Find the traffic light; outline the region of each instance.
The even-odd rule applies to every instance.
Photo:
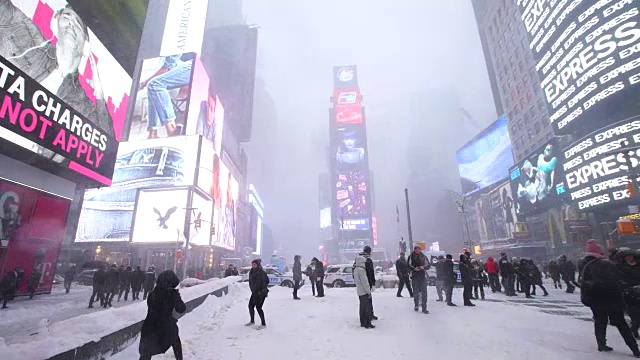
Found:
[[[210,232],[211,230],[211,234],[212,236],[216,234],[215,227],[216,226],[212,226]]]
[[[195,221],[195,229],[200,229],[201,227],[201,219],[199,218],[198,217]]]

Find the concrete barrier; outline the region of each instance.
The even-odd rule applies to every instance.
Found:
[[[141,302],[130,305],[87,314],[65,320],[51,326],[49,337],[33,342],[8,346],[0,346],[0,359],[14,359],[29,360],[33,359],[66,360],[95,360],[104,359],[123,350],[135,342],[140,332],[147,310],[146,302]],[[237,283],[240,277],[231,277],[223,279],[219,279],[195,286],[180,289],[182,298],[185,302],[187,309],[185,313],[178,316],[183,316],[199,306],[210,296],[221,297],[229,293],[229,287]]]

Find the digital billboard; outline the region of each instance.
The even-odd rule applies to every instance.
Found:
[[[213,207],[214,205],[212,201],[203,197],[196,192],[192,192],[190,219],[190,230],[189,235],[191,244],[202,246],[206,246],[210,245],[212,235],[211,233],[213,218]]]
[[[629,164],[633,170],[638,166],[640,159],[640,150],[625,151],[629,157],[630,164],[627,163],[623,149],[627,143],[629,147],[638,147],[640,143],[640,119],[636,118],[632,120],[626,120],[599,130],[588,135],[565,148],[561,155],[565,177],[565,184],[568,201],[578,209],[587,211],[610,204],[625,204],[632,198],[626,187],[630,183]]]
[[[355,65],[349,65],[347,66],[334,66],[333,70],[334,78],[334,88],[349,87],[358,87],[357,68]]]
[[[555,138],[538,149],[526,159],[519,163],[509,171],[512,193],[515,198],[516,213],[526,215],[542,211],[562,200],[565,192],[565,186],[563,170],[561,162],[562,158],[561,150],[558,148]]]
[[[357,105],[351,106],[343,106],[335,109],[335,119],[336,123],[340,125],[353,124],[359,124],[363,123],[363,111],[361,106]]]
[[[214,215],[216,223],[216,230],[212,245],[220,247],[229,250],[235,250],[237,215],[237,204],[239,192],[238,183],[222,161],[217,161],[218,170],[214,169],[214,173],[218,173],[219,180],[215,198],[219,199],[215,202]]]
[[[42,155],[102,185],[110,185],[118,146],[125,120],[131,83],[131,78],[84,23],[82,19],[62,0],[2,0],[0,4],[0,55],[0,134],[2,138]]]
[[[331,227],[332,220],[331,211],[331,207],[327,207],[320,210],[320,228],[323,229]]]
[[[481,241],[497,239],[512,238],[517,217],[516,214],[516,208],[512,193],[510,181],[507,180],[488,193],[481,196],[475,203],[476,211],[474,212],[478,222]]]
[[[216,154],[221,154],[222,139],[224,124],[224,115],[225,111],[221,101],[215,93],[210,91],[210,82],[209,77],[199,57],[197,57],[194,63],[193,76],[189,106],[188,119],[186,127],[186,134],[189,135],[197,134],[201,135],[212,143]]]
[[[521,0],[517,2],[521,12],[521,19],[530,37],[529,46],[536,62],[536,67],[551,115],[550,119],[557,134],[566,134],[578,131],[582,134],[638,114],[640,109],[637,99],[640,94],[640,23],[640,12],[635,1],[621,0],[548,1],[536,0]]]
[[[364,125],[349,125],[336,128],[338,143],[336,151],[335,159],[338,169],[361,169],[365,167],[367,163],[366,152],[366,135]]]
[[[75,242],[102,241],[129,241],[131,225],[136,199],[137,190],[141,188],[166,187],[185,185],[193,185],[194,181],[199,142],[197,137],[171,137],[121,143],[115,167],[112,186],[96,189],[87,190],[84,197]]]
[[[361,106],[361,98],[360,89],[357,87],[348,87],[344,88],[335,88],[334,91],[333,101],[337,108],[348,106]]]
[[[131,238],[133,242],[139,243],[144,242],[183,242],[185,221],[189,192],[187,189],[177,189],[145,190],[141,189],[138,194]]]
[[[338,172],[335,184],[335,194],[338,205],[339,215],[344,218],[348,218],[370,216],[370,209],[368,189],[368,172],[362,171],[347,171],[345,172]]]
[[[456,152],[457,163],[462,184],[462,189],[463,193],[469,193],[492,185],[505,178],[508,174],[510,168],[514,163],[512,152],[512,148],[505,116],[501,116],[493,123]]]

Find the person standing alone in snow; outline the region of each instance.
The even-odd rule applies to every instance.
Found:
[[[355,268],[353,272],[353,275],[359,299],[359,315],[361,327],[369,329],[376,328],[371,322],[372,321],[371,316],[372,310],[370,309],[372,296],[371,289],[367,276],[366,269],[366,258],[360,255],[356,257],[355,264]]]
[[[632,332],[625,320],[623,311],[624,301],[621,288],[623,276],[614,263],[604,257],[604,249],[594,240],[587,241],[585,257],[580,264],[581,302],[590,308],[593,314],[595,335],[599,352],[609,352],[614,349],[606,345],[606,331],[609,323],[617,327],[625,342],[636,358],[640,358],[640,351]]]
[[[30,275],[27,283],[27,287],[29,292],[29,299],[33,299],[33,298],[38,287],[41,279],[41,273],[37,267],[34,267]]]
[[[422,252],[421,246],[415,246],[413,251],[409,257],[408,265],[412,272],[412,280],[415,292],[414,297],[414,310],[417,311],[420,303],[423,314],[428,314],[427,305],[427,292],[428,290],[426,276],[426,270],[430,269],[430,264],[427,258]]]
[[[293,299],[296,300],[301,300],[298,296],[298,289],[300,288],[300,284],[302,281],[301,259],[301,255],[296,255],[295,257],[294,255],[293,274],[293,282],[294,280],[293,288]]]
[[[371,251],[372,251],[371,247],[367,245],[368,246],[364,246],[363,251],[358,255],[363,257],[366,259],[365,266],[367,277],[372,292],[375,291],[375,286],[376,282],[375,275],[375,271],[372,259],[371,258]],[[371,300],[370,309],[371,313],[370,316],[372,320],[378,320],[378,316],[375,316],[373,308],[372,299]],[[354,265],[354,271],[355,269],[355,263]]]
[[[405,253],[401,253],[395,264],[398,280],[398,286],[397,297],[402,297],[401,293],[405,284],[411,298],[413,297],[413,293],[410,281],[409,276],[410,271],[406,260],[405,259]]]
[[[262,307],[265,301],[269,291],[268,287],[269,283],[269,279],[266,273],[261,266],[261,259],[254,259],[251,264],[252,267],[249,273],[249,286],[251,291],[251,295],[248,307],[249,307],[250,321],[246,326],[253,326],[255,323],[255,311],[257,311],[261,321],[261,325],[256,328],[258,329],[262,329],[266,327],[265,316]]]
[[[173,311],[183,314],[186,310],[186,306],[181,297],[179,292],[176,288],[179,284],[179,280],[176,274],[171,270],[166,270],[159,275],[156,286],[148,296],[147,300],[148,312],[142,326],[139,349],[140,356],[140,360],[150,360],[153,355],[163,354],[172,346],[176,360],[183,360],[182,347],[177,324],[177,320],[173,316]]]

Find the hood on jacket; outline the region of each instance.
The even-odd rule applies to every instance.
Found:
[[[464,254],[460,254],[460,258],[459,256],[460,262],[466,262],[467,256]]]
[[[158,276],[156,285],[159,287],[167,289],[171,289],[175,288],[179,285],[180,281],[176,274],[171,270],[166,270],[161,273]]]
[[[494,258],[492,257],[488,257],[487,261],[490,262],[494,262]]]
[[[356,267],[366,268],[366,259],[364,256],[360,255],[358,256],[357,256],[355,261]]]

